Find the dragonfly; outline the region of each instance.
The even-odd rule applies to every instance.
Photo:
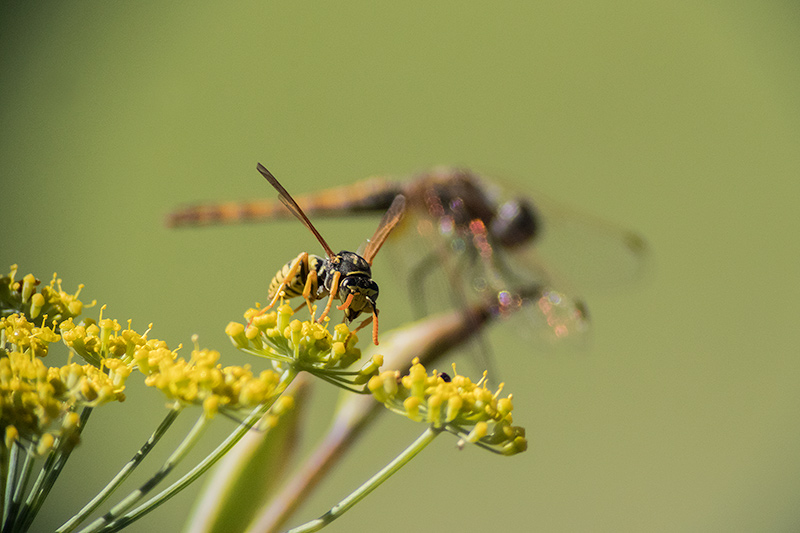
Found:
[[[446,167],[437,167],[405,179],[374,177],[348,185],[296,196],[296,201],[307,214],[318,217],[381,216],[389,210],[395,198],[402,195],[406,200],[406,216],[389,237],[390,242],[401,239],[413,242],[400,256],[408,260],[408,288],[412,307],[418,317],[428,315],[432,278],[441,274],[449,287],[450,306],[464,308],[479,297],[483,302],[489,294],[497,300],[493,313],[509,316],[524,309],[524,329],[550,344],[570,339],[581,341],[589,329],[588,310],[582,299],[575,296],[577,290],[617,285],[635,278],[644,270],[649,252],[645,240],[635,232],[576,211],[548,199],[521,194],[469,169]],[[290,214],[277,201],[259,200],[188,205],[173,211],[168,218],[168,226],[179,227],[258,222],[288,218]]]

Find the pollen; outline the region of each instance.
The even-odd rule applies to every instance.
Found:
[[[418,422],[423,422],[434,428],[448,431],[455,434],[465,441],[504,455],[512,455],[527,449],[524,428],[512,425],[512,394],[500,399],[502,384],[494,393],[487,388],[485,375],[476,383],[454,371],[453,377],[448,381],[435,369],[430,375],[416,358],[407,375],[399,378],[396,372],[383,372],[369,380],[368,388],[375,398],[389,409]]]
[[[289,304],[283,304],[275,311],[258,315],[258,309],[250,309],[243,314],[250,326],[233,322],[227,325],[226,332],[235,347],[249,354],[272,360],[274,369],[282,372],[287,365],[297,371],[306,371],[350,390],[363,391],[370,378],[378,374],[382,357],[370,359],[360,370],[352,371],[348,368],[361,358],[361,352],[356,345],[358,339],[344,323],[333,326],[333,334],[328,328],[330,322],[319,323],[313,320],[303,321],[293,318],[294,312]]]
[[[43,325],[45,316],[50,321],[57,324],[62,321],[80,314],[84,306],[78,297],[82,287],[81,285],[75,293],[69,293],[62,288],[60,280],[55,274],[50,283],[42,286],[41,281],[31,274],[27,274],[20,280],[15,280],[18,270],[17,265],[12,265],[8,274],[0,277],[0,305],[3,310],[3,314],[16,314],[25,316],[39,326]]]
[[[5,431],[4,444],[7,448],[17,442],[31,443],[37,454],[47,453],[58,439],[62,446],[74,446],[78,441],[79,421],[78,410],[124,399],[124,382],[131,369],[119,360],[97,367],[87,363],[82,365],[74,362],[61,366],[47,366],[43,359],[50,352],[50,345],[62,339],[51,327],[34,325],[26,316],[12,314],[0,320],[0,423]],[[35,300],[35,294],[29,298]]]
[[[136,354],[140,370],[147,374],[144,384],[159,389],[169,399],[184,405],[197,405],[202,406],[207,417],[211,418],[221,411],[232,413],[252,409],[276,396],[279,376],[276,372],[269,370],[255,376],[249,365],[224,367],[218,363],[220,356],[219,351],[197,348],[192,351],[189,360],[179,357],[177,351],[171,351],[165,346],[156,345],[151,347],[146,345]],[[226,330],[236,333],[240,329],[229,326]]]

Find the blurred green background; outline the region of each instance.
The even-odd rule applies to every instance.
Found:
[[[532,447],[525,455],[502,459],[475,449],[455,450],[453,439],[443,437],[368,499],[330,527],[330,531],[538,530],[545,531],[800,531],[800,377],[798,204],[800,167],[800,8],[795,1],[606,2],[588,6],[541,1],[526,3],[440,2],[370,3],[21,3],[0,3],[0,155],[3,223],[0,267],[14,263],[46,280],[55,269],[71,290],[83,281],[85,297],[109,304],[107,316],[132,319],[139,330],[154,321],[153,335],[175,345],[200,332],[202,345],[223,349],[230,364],[246,361],[231,350],[222,328],[263,295],[277,267],[303,249],[315,251],[313,239],[297,222],[179,231],[164,228],[164,214],[181,202],[272,196],[254,165],[261,160],[295,193],[348,183],[375,173],[406,174],[437,164],[460,164],[495,175],[523,190],[538,190],[580,209],[639,230],[653,247],[653,269],[643,281],[624,290],[586,293],[595,323],[591,352],[553,356],[536,352],[502,326],[493,332],[508,390],[515,394],[516,422],[527,427]],[[162,417],[164,400],[135,386],[124,405],[98,410],[36,527],[49,531],[81,505],[128,459]],[[319,515],[391,458],[421,431],[409,421],[387,416],[322,487],[293,523]],[[133,526],[130,531],[177,531],[188,513],[198,485]],[[336,249],[360,242],[374,229],[374,221],[319,221],[319,228]],[[382,283],[382,302],[404,302],[404,288]],[[212,444],[234,424],[220,418],[206,440]],[[327,390],[318,391],[319,425],[325,421]],[[392,279],[391,267],[377,261],[375,279]]]

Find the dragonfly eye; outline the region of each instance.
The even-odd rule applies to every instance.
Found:
[[[505,247],[512,248],[528,243],[538,235],[540,228],[540,224],[534,208],[529,202],[523,199],[515,199],[508,201],[501,205],[496,216],[490,223],[490,232],[494,239]]]

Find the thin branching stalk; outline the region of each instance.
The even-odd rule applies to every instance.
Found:
[[[197,442],[203,431],[207,426],[208,418],[205,413],[201,413],[194,425],[183,440],[157,472],[137,489],[133,491],[104,515],[90,524],[84,531],[95,531],[112,522],[132,507],[143,498],[176,467]]]
[[[20,511],[15,523],[13,531],[23,533],[28,530],[69,458],[75,447],[71,444],[65,447],[65,443],[61,439],[57,439],[53,450],[49,455],[36,481]],[[92,412],[93,407],[85,407],[81,412],[78,429],[78,437],[83,430]]]
[[[271,400],[256,408],[218,447],[186,474],[161,492],[137,508],[122,516],[112,515],[116,508],[81,531],[81,533],[110,533],[120,530],[164,503],[197,479],[219,460],[266,414],[277,399],[294,379],[298,373],[292,370],[287,370],[281,378],[281,382],[277,388],[276,393]]]
[[[77,527],[124,482],[127,478],[148,454],[170,427],[182,411],[182,407],[176,403],[162,421],[158,427],[132,458],[118,473],[89,503],[67,522],[57,529],[55,533],[67,533],[72,531]]]
[[[5,446],[0,446],[0,499],[3,503],[3,507],[0,519],[4,521],[7,509],[6,495],[8,491],[7,483],[9,478],[10,466],[10,450]],[[0,522],[0,527],[2,527],[2,522]]]
[[[428,428],[425,432],[398,456],[366,482],[319,518],[292,529],[287,533],[309,533],[318,531],[346,512],[398,471],[429,444],[441,433],[441,429]]]
[[[33,451],[32,447],[24,451],[22,466],[17,480],[12,502],[15,507],[22,501],[24,492],[30,479],[31,473],[31,468],[35,460],[34,449]]]
[[[17,518],[24,492],[30,479],[31,472],[31,468],[34,462],[35,454],[31,446],[28,450],[18,443],[14,443],[13,449],[23,456],[14,459],[15,463],[15,471],[13,482],[13,492],[11,496],[8,508],[8,515],[4,523],[5,527],[9,527]],[[21,468],[17,468],[20,461],[22,463]]]
[[[8,459],[8,465],[4,495],[3,520],[3,531],[6,531],[16,518],[17,508],[19,500],[14,501],[17,494],[17,482],[20,450],[23,448],[18,442],[14,442],[11,447]]]

